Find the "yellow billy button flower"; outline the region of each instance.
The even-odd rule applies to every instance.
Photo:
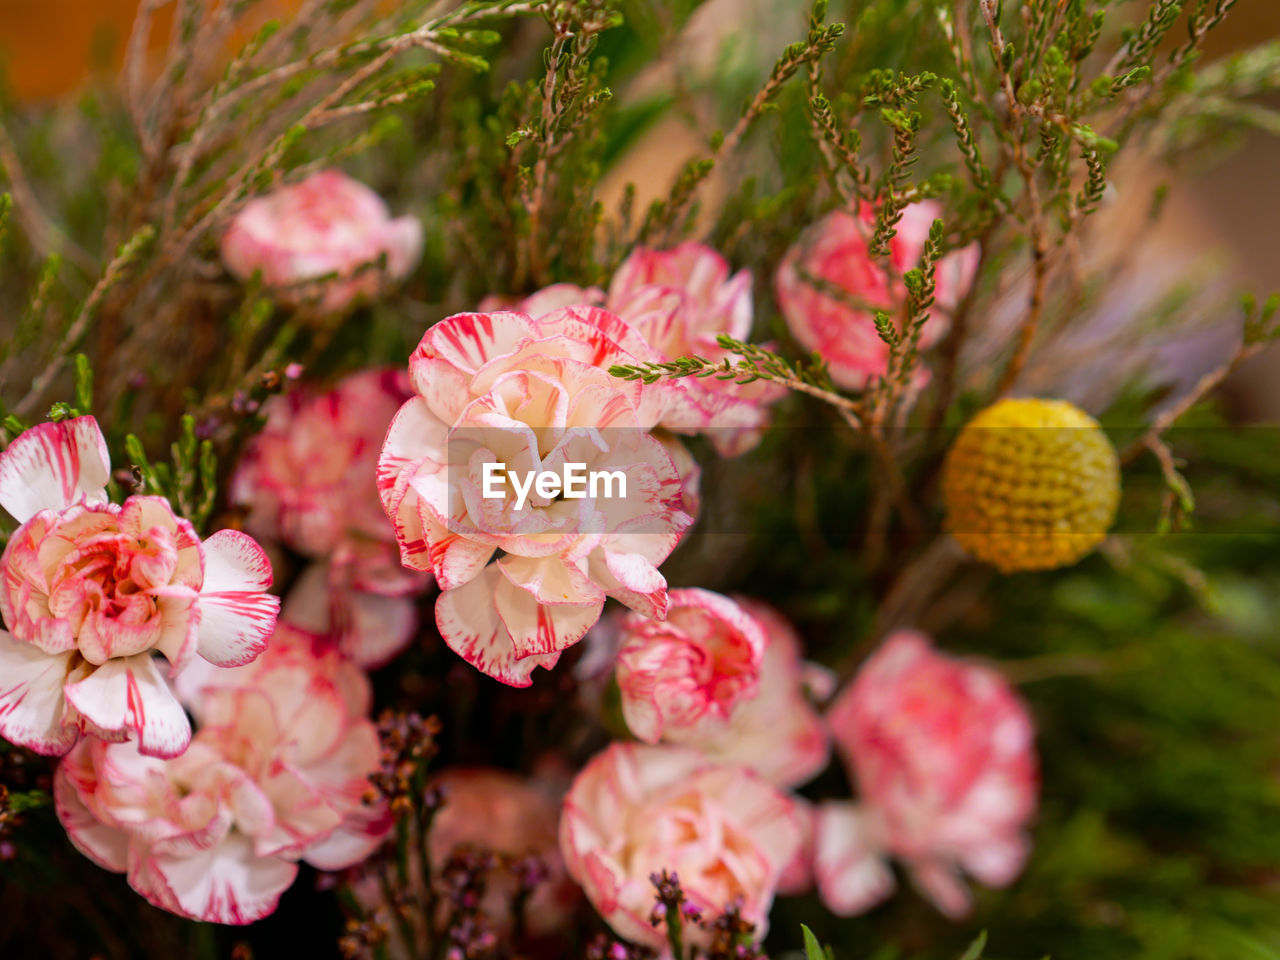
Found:
[[[1120,491],[1119,466],[1114,448],[1095,420],[1064,400],[1004,399],[981,411],[961,430],[945,461],[943,479],[947,529],[967,552],[1006,573],[1057,568],[1075,563],[1102,542],[1115,517]]]

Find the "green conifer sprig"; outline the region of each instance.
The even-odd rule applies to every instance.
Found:
[[[171,461],[153,463],[147,456],[142,440],[132,433],[125,436],[126,452],[134,467],[141,493],[166,497],[178,513],[189,521],[198,532],[203,532],[213,513],[217,497],[217,459],[211,440],[198,438],[194,416],[183,415],[179,437],[170,446]]]
[[[937,267],[945,252],[946,246],[944,222],[936,219],[932,222],[919,266],[906,272],[903,277],[907,292],[906,319],[904,328],[906,347],[898,377],[899,384],[904,386],[909,382],[919,359],[919,345],[923,330],[935,301]]]
[[[993,201],[999,206],[1008,206],[1002,194],[996,189],[990,169],[981,157],[975,136],[967,114],[962,104],[954,81],[944,78],[939,85],[939,92],[951,122],[957,143],[974,186],[982,197]]]
[[[1082,157],[1087,167],[1087,178],[1076,201],[1076,206],[1082,215],[1089,215],[1096,211],[1106,189],[1106,168],[1100,152],[1086,147],[1082,149]]]
[[[769,76],[743,110],[736,124],[727,134],[717,133],[711,139],[711,155],[690,161],[683,168],[667,199],[653,201],[637,235],[637,243],[651,242],[655,237],[671,235],[696,195],[697,189],[720,160],[737,146],[760,118],[774,108],[777,99],[787,82],[802,68],[819,60],[832,50],[846,28],[843,23],[824,24],[828,0],[816,0],[809,22],[809,29],[805,40],[790,43],[775,63]]]
[[[667,361],[612,365],[609,369],[610,375],[629,381],[640,381],[649,386],[663,379],[708,378],[745,385],[758,381],[768,381],[814,397],[834,407],[852,428],[860,428],[864,412],[860,401],[843,396],[832,383],[826,363],[816,351],[807,361],[793,362],[766,348],[721,334],[717,338],[717,345],[737,356],[714,361],[698,356],[686,356]]]
[[[883,108],[880,116],[893,132],[891,160],[880,181],[880,194],[882,199],[876,210],[875,228],[869,246],[870,254],[879,257],[887,256],[890,242],[896,233],[896,226],[906,207],[912,199],[907,189],[912,168],[917,162],[916,148],[917,138],[923,118],[919,112]]]
[[[1113,60],[1117,69],[1103,71],[1112,74],[1118,70],[1126,71],[1149,60],[1182,12],[1184,0],[1155,0],[1142,23],[1129,33],[1127,40]]]

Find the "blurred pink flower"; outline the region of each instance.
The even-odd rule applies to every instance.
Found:
[[[766,636],[759,623],[732,599],[697,588],[670,591],[666,620],[658,621],[633,613],[624,619],[616,672],[624,718],[633,734],[645,742],[669,741],[697,744],[723,730],[736,709],[757,695]]]
[[[431,779],[428,788],[440,791],[441,803],[431,817],[427,851],[436,889],[436,931],[448,929],[452,907],[449,896],[438,896],[449,858],[475,852],[494,855],[496,863],[487,871],[478,909],[499,933],[505,933],[514,919],[513,907],[522,889],[522,880],[536,879],[536,884],[523,907],[524,932],[534,937],[553,936],[570,920],[582,896],[568,875],[558,848],[557,821],[564,788],[536,771],[529,776],[483,766],[449,766]],[[360,872],[349,887],[369,912],[388,909],[386,891],[376,869]],[[392,960],[415,958],[436,944],[422,942],[406,943],[402,931],[392,926],[386,952]],[[422,906],[430,901],[422,884],[421,857],[410,856],[407,865],[411,901]],[[411,845],[420,842],[415,830],[410,839]]]
[[[221,242],[222,259],[231,273],[243,282],[260,270],[263,283],[285,303],[296,305],[305,299],[302,285],[330,275],[318,306],[324,312],[340,312],[360,298],[376,295],[384,278],[375,265],[385,254],[387,278],[398,281],[407,275],[420,258],[423,242],[422,224],[412,215],[392,219],[384,201],[371,189],[336,170],[328,170],[250,201],[232,220]]]
[[[280,619],[300,628],[332,639],[341,652],[361,668],[370,669],[383,666],[406,648],[418,630],[416,598],[430,581],[430,575],[402,567],[395,544],[353,538],[339,546],[329,559],[309,564],[294,582],[284,602]]]
[[[384,507],[395,525],[404,565],[434,573],[441,592],[436,605],[436,623],[450,647],[483,672],[511,685],[526,686],[535,666],[549,667],[598,620],[607,595],[649,616],[666,616],[666,583],[657,569],[693,521],[683,510],[685,482],[667,448],[649,433],[667,409],[688,397],[678,383],[643,384],[610,377],[607,366],[652,355],[635,330],[614,315],[594,308],[569,307],[536,320],[519,313],[461,314],[429,328],[409,363],[417,395],[396,414],[385,443],[377,474]],[[522,505],[515,496],[484,498],[484,466],[498,463],[517,476],[560,471],[565,463],[581,463],[588,472],[621,471],[627,478],[627,495],[572,499],[531,494]]]
[[[834,913],[840,916],[851,916],[865,912],[891,895],[895,886],[894,875],[885,857],[886,841],[876,808],[832,801],[820,804],[815,811],[813,823],[814,836],[812,868],[822,901]]]
[[[710,919],[740,897],[743,915],[764,934],[774,894],[782,875],[795,858],[803,843],[803,827],[794,800],[745,768],[712,764],[690,747],[614,744],[590,761],[575,780],[560,815],[560,845],[570,875],[581,885],[597,910],[619,936],[660,951],[666,943],[664,927],[649,924],[655,893],[649,877],[665,869],[677,874],[690,904]],[[686,942],[706,947],[706,933],[686,923]]]
[[[699,738],[695,745],[713,761],[747,766],[774,784],[788,788],[805,783],[826,767],[831,752],[825,723],[811,703],[809,693],[821,699],[826,681],[825,670],[801,660],[802,644],[793,627],[776,610],[758,601],[737,597],[739,605],[764,631],[765,645],[759,671],[759,685],[754,696],[741,701],[733,708],[726,725]]]
[[[567,920],[579,893],[568,876],[558,847],[557,830],[560,796],[545,783],[502,770],[480,767],[449,767],[433,778],[432,785],[443,791],[444,803],[432,820],[429,843],[432,863],[443,864],[454,851],[466,847],[485,850],[510,859],[534,857],[546,868],[547,878],[535,888],[525,911],[531,932],[536,934],[551,933]],[[518,885],[515,877],[505,872],[493,878],[486,893],[488,917],[505,918]]]
[[[277,540],[307,557],[325,558],[354,536],[394,543],[394,532],[380,506],[376,481],[378,451],[395,412],[413,395],[407,375],[400,369],[376,368],[348,376],[326,393],[302,387],[268,400],[264,428],[248,442],[231,480],[231,499],[248,510],[245,528],[260,539]]]
[[[874,213],[864,206],[861,216],[837,209],[809,229],[786,255],[776,275],[776,293],[781,311],[799,344],[820,354],[827,361],[833,382],[848,388],[862,389],[869,379],[886,373],[889,350],[874,328],[874,310],[881,309],[895,316],[907,296],[900,279],[890,277],[867,247],[874,228]],[[927,348],[945,332],[949,315],[971,286],[980,256],[976,244],[946,254],[937,266],[935,304],[921,334],[920,347]],[[935,201],[922,201],[906,207],[889,248],[889,262],[896,277],[918,266],[932,223],[942,211]],[[821,284],[829,285],[836,293],[822,289]]]
[[[133,745],[84,741],[61,762],[53,784],[57,813],[76,848],[104,868],[127,874],[130,885],[152,904],[182,916],[210,922],[244,925],[268,915],[295,878],[300,858],[325,871],[357,864],[375,850],[391,825],[385,805],[367,805],[368,779],[379,763],[378,737],[368,715],[371,694],[364,674],[311,636],[281,627],[265,655],[246,667],[220,671],[195,668],[179,680],[199,727],[189,749],[179,758],[163,760],[142,756]]]
[[[925,636],[906,630],[890,636],[831,707],[828,716],[833,736],[859,786],[861,806],[837,805],[819,814],[817,836],[819,888],[830,908],[847,914],[867,907],[892,887],[886,871],[869,861],[888,853],[906,862],[916,884],[949,916],[966,913],[971,899],[960,874],[965,871],[987,886],[1009,885],[1022,869],[1031,847],[1026,828],[1037,806],[1038,779],[1033,726],[1026,707],[1002,677],[992,669],[935,653]]]
[[[0,456],[0,504],[20,523],[1,557],[0,609],[11,633],[0,632],[0,735],[43,754],[64,754],[83,731],[110,740],[138,739],[141,752],[162,758],[181,754],[190,740],[190,724],[152,654],[161,653],[176,670],[195,656],[224,667],[247,663],[262,651],[277,619],[278,599],[264,593],[271,584],[271,566],[255,540],[237,531],[221,530],[202,542],[190,524],[175,515],[164,497],[132,496],[122,505],[107,502],[105,486],[111,471],[105,441],[94,417],[82,417],[58,423],[43,423],[19,435]]]
[[[322,561],[305,569],[286,600],[284,618],[305,629],[334,637],[341,649],[363,667],[379,666],[394,657],[410,640],[418,624],[413,596],[429,586],[429,574],[404,569],[397,561],[394,529],[380,506],[376,480],[378,452],[386,430],[399,407],[413,395],[405,372],[381,367],[350,375],[326,393],[302,388],[270,400],[264,429],[249,442],[231,481],[232,501],[247,507],[246,529],[265,540],[278,540],[302,554]]]

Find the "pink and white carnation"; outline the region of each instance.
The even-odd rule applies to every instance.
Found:
[[[518,309],[534,317],[574,304],[601,306],[630,323],[663,361],[696,355],[714,362],[734,356],[716,341],[723,334],[744,342],[750,335],[753,322],[752,277],[746,269],[731,276],[728,262],[711,247],[688,241],[666,251],[640,247],[635,249],[614,273],[607,292],[563,283],[552,285],[519,302]],[[685,383],[692,402],[670,410],[660,425],[683,434],[706,433],[722,455],[731,456],[744,452],[757,444],[768,419],[767,407],[786,391],[763,380],[743,385],[711,378],[688,378]]]
[[[632,734],[649,744],[663,740],[697,745],[725,730],[734,712],[757,695],[767,637],[760,624],[735,601],[710,591],[694,588],[670,591],[666,619],[660,621],[632,613],[623,619],[616,671],[623,715]]]
[[[391,217],[386,203],[372,189],[336,170],[327,170],[248,202],[233,219],[221,241],[221,254],[228,271],[244,282],[259,272],[263,282],[283,302],[295,306],[306,300],[304,285],[327,278],[317,307],[329,314],[344,311],[359,299],[375,296],[386,278],[394,282],[403,279],[420,259],[423,243],[422,225],[414,216]],[[385,272],[375,268],[385,256]]]
[[[416,396],[399,411],[388,433],[377,472],[383,505],[395,526],[404,565],[433,572],[441,592],[435,610],[439,632],[452,649],[484,673],[516,687],[529,685],[534,667],[548,668],[598,620],[606,598],[611,596],[648,617],[663,618],[667,610],[667,584],[658,569],[693,520],[684,510],[684,479],[668,449],[650,433],[668,409],[688,396],[678,383],[643,384],[610,377],[607,367],[653,356],[641,336],[619,317],[593,307],[568,307],[535,320],[520,313],[462,314],[447,318],[428,330],[409,363]],[[626,478],[626,496],[544,497],[532,489],[522,504],[508,483],[501,498],[484,497],[486,472],[500,462],[512,478],[563,472],[565,463],[583,464],[587,473],[621,472]]]
[[[281,627],[266,654],[246,667],[218,672],[197,666],[179,680],[199,725],[188,751],[168,761],[142,755],[133,744],[84,740],[60,763],[53,786],[57,813],[76,848],[105,869],[126,874],[131,887],[152,904],[179,915],[209,922],[244,925],[268,915],[297,876],[299,859],[328,871],[352,866],[376,850],[391,825],[385,804],[370,805],[364,801],[380,757],[377,733],[369,719],[370,691],[365,675],[315,638]]]
[[[614,744],[591,760],[577,777],[563,805],[560,823],[560,845],[568,870],[604,919],[620,937],[660,951],[666,944],[665,924],[650,924],[655,892],[649,877],[664,870],[676,873],[690,904],[710,919],[738,900],[744,916],[764,935],[775,891],[803,845],[804,828],[794,800],[746,768],[713,764],[691,747]],[[706,947],[707,933],[686,923],[685,942]]]
[[[1038,778],[1033,725],[1026,707],[1000,674],[987,667],[938,654],[924,635],[901,630],[888,638],[832,706],[827,716],[833,736],[860,790],[860,805],[838,804],[819,811],[816,842],[818,888],[832,911],[848,914],[865,909],[892,890],[892,878],[879,859],[889,854],[905,862],[917,886],[948,916],[963,915],[972,900],[962,878],[963,871],[992,888],[1008,885],[1019,875],[1031,849],[1026,829],[1037,807]]]
[[[933,222],[942,210],[935,201],[922,201],[906,207],[888,248],[892,277],[869,251],[869,241],[874,231],[874,212],[866,205],[859,214],[837,209],[809,229],[787,254],[777,272],[775,283],[779,307],[799,344],[820,354],[828,365],[833,382],[852,389],[863,389],[869,380],[886,374],[889,350],[875,329],[874,314],[877,309],[894,314],[905,303],[906,291],[900,276],[919,264]],[[925,349],[935,343],[947,328],[949,316],[970,289],[980,257],[976,243],[945,255],[937,265],[935,303],[921,333],[920,346]]]
[[[406,570],[398,564],[394,530],[382,509],[376,483],[378,453],[387,428],[400,406],[413,395],[403,370],[377,368],[351,375],[326,392],[303,388],[271,399],[266,408],[266,424],[247,446],[230,483],[232,501],[248,509],[244,526],[257,537],[277,541],[318,562],[305,569],[286,601],[285,618],[306,629],[334,637],[339,646],[361,666],[378,666],[393,658],[409,641],[418,625],[414,597],[430,585],[428,574]]]
[[[802,642],[790,623],[780,613],[762,602],[738,597],[741,608],[762,628],[766,640],[759,668],[759,681],[755,695],[736,704],[722,727],[711,729],[694,744],[713,761],[749,767],[771,782],[785,788],[800,786],[826,768],[831,750],[826,725],[811,702],[826,697],[830,680],[828,670],[802,660]]]
[[[275,625],[279,600],[267,594],[272,574],[266,554],[251,537],[238,531],[222,530],[202,541],[162,496],[131,496],[121,505],[108,502],[105,487],[111,472],[106,443],[95,419],[89,416],[35,426],[17,437],[0,456],[0,505],[20,523],[0,559],[0,608],[10,632],[0,631],[0,734],[12,742],[52,756],[66,753],[83,732],[112,741],[136,739],[141,753],[158,758],[180,755],[191,740],[190,722],[170,687],[156,655],[163,655],[175,672],[197,657],[222,668],[248,663],[262,652]]]

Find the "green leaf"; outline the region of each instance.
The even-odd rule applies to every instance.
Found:
[[[806,960],[834,960],[834,956],[830,948],[824,948],[809,928],[805,924],[800,924],[804,941]]]
[[[983,930],[962,956],[959,960],[979,960],[986,946],[987,940],[987,933]]]
[[[93,374],[88,357],[81,352],[75,355],[75,383],[76,405],[81,415],[89,414],[92,410],[93,384]]]

